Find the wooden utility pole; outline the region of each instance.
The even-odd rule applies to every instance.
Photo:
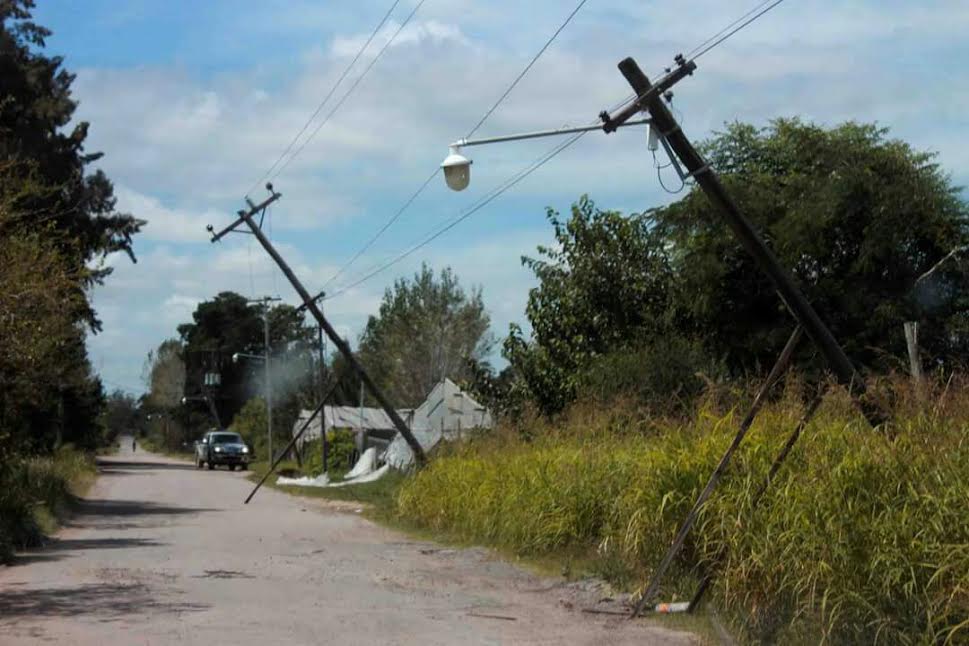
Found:
[[[280,193],[274,191],[271,184],[266,184],[271,196],[259,204],[249,203],[249,210],[240,210],[236,221],[216,234],[210,224],[208,230],[213,234],[212,242],[216,242],[244,222],[261,245],[277,264],[301,298],[304,304],[353,370],[357,373],[371,394],[388,416],[396,429],[404,438],[414,453],[416,463],[420,466],[426,465],[426,456],[420,444],[381,390],[377,386],[355,356],[348,343],[339,336],[305,288],[271,242],[263,233],[260,226],[253,219],[256,214],[264,212],[266,208],[281,197]]]
[[[694,147],[662,100],[662,92],[697,69],[695,61],[676,56],[677,67],[665,75],[657,85],[653,85],[631,57],[620,61],[618,68],[638,96],[633,103],[613,117],[606,112],[600,114],[605,132],[612,132],[639,111],[647,111],[651,118],[651,129],[655,127],[674,160],[678,158],[688,170],[687,178],[692,177],[708,197],[736,238],[771,281],[783,301],[798,323],[798,328],[788,343],[741,426],[740,430],[720,462],[665,555],[632,613],[636,617],[657,592],[662,577],[681,547],[697,516],[700,508],[711,494],[757,412],[763,395],[770,386],[776,372],[786,366],[801,329],[812,339],[841,383],[848,387],[852,395],[864,395],[864,382],[831,332],[751,224],[741,212],[728,193],[716,173]],[[881,413],[859,396],[856,401],[871,425],[876,426],[883,421]]]

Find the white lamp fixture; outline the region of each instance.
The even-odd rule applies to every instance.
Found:
[[[449,145],[449,154],[440,165],[444,172],[445,180],[448,187],[455,191],[461,191],[469,186],[471,175],[470,168],[472,161],[460,153],[462,147],[504,142],[515,141],[599,130],[603,130],[603,124],[578,127],[569,127],[470,140],[466,138],[458,140]],[[616,126],[621,127],[650,124],[649,118],[634,120],[629,120]]]
[[[472,161],[460,154],[460,147],[452,144],[449,148],[449,154],[439,166],[443,169],[447,186],[455,191],[462,191],[469,185],[471,172],[470,168]]]

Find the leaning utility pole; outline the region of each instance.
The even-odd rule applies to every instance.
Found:
[[[426,462],[426,457],[420,444],[381,390],[377,386],[351,351],[349,344],[340,337],[302,284],[271,242],[262,232],[261,223],[257,224],[254,218],[259,213],[261,219],[270,205],[281,197],[280,193],[274,191],[271,184],[265,185],[271,196],[257,205],[247,199],[248,209],[239,211],[237,220],[216,234],[211,224],[207,228],[212,235],[212,242],[218,241],[244,222],[261,245],[277,264],[299,295],[306,306],[351,367],[359,376],[375,399],[388,416],[399,433],[404,437],[414,454],[416,463],[422,467]]]
[[[263,298],[246,300],[248,304],[261,304],[264,324],[264,369],[265,391],[267,418],[267,451],[270,464],[273,460],[272,443],[272,390],[270,358],[270,344],[269,303],[281,301],[281,298],[277,297],[264,296]]]
[[[647,111],[651,118],[651,127],[656,129],[674,164],[681,161],[688,171],[682,179],[694,178],[740,243],[771,281],[784,303],[797,321],[798,326],[736,436],[678,531],[673,543],[667,551],[633,610],[632,617],[637,616],[658,592],[661,579],[682,546],[702,507],[713,491],[752,422],[763,396],[785,368],[802,329],[820,350],[840,382],[848,387],[852,394],[865,394],[864,382],[833,335],[757,232],[730,197],[716,173],[694,147],[662,100],[663,94],[678,81],[693,73],[697,63],[680,55],[675,58],[677,65],[654,86],[631,57],[621,61],[618,67],[635,92],[637,97],[631,104],[615,115],[600,113],[605,133],[612,132],[640,111]],[[867,419],[874,427],[883,421],[879,411],[873,409],[863,400],[856,400]]]

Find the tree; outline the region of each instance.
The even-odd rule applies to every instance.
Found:
[[[446,377],[456,381],[470,377],[468,359],[480,360],[489,353],[494,341],[488,333],[490,318],[485,308],[480,287],[468,294],[460,287],[458,279],[449,268],[442,270],[437,278],[425,264],[412,280],[400,279],[385,292],[378,314],[370,317],[360,339],[359,355],[374,381],[387,393],[391,400],[403,406],[415,406],[422,402],[434,385]]]
[[[784,118],[764,128],[735,123],[701,146],[743,212],[759,230],[853,359],[876,370],[895,365],[905,354],[902,321],[924,321],[923,351],[932,362],[964,363],[969,356],[969,297],[963,264],[947,262],[917,289],[915,280],[948,253],[969,243],[969,209],[931,154],[915,151],[877,126],[848,123],[829,129]],[[709,364],[735,375],[756,375],[772,364],[795,324],[770,284],[736,240],[702,191],[694,187],[687,196],[672,204],[627,217],[597,210],[583,197],[564,226],[550,210],[557,246],[539,249],[540,259],[523,258],[540,281],[531,292],[526,313],[534,331],[530,341],[514,326],[505,342],[504,351],[532,400],[545,412],[558,411],[575,397],[580,383],[596,390],[646,380],[650,392],[690,375],[704,356],[719,358]],[[824,367],[804,343],[799,365],[818,371]],[[658,361],[669,364],[651,375],[635,373]]]
[[[624,216],[617,211],[601,211],[584,195],[572,208],[571,216],[564,224],[555,210],[547,209],[547,216],[554,230],[555,246],[538,247],[538,258],[522,257],[522,263],[534,272],[540,284],[529,292],[526,314],[532,327],[532,340],[525,339],[519,326],[513,324],[504,345],[504,354],[514,367],[530,397],[543,411],[558,411],[574,398],[581,370],[597,357],[625,348],[634,348],[670,334],[678,322],[671,296],[672,274],[665,241],[654,234],[649,218],[642,215]]]
[[[45,225],[52,227],[53,239],[72,266],[79,270],[90,264],[93,259],[122,250],[134,261],[132,238],[144,223],[130,215],[116,212],[112,184],[100,169],[88,174],[89,165],[101,158],[102,153],[86,153],[84,149],[89,123],[77,122],[69,132],[64,130],[70,123],[77,105],[70,93],[75,76],[62,68],[62,57],[44,55],[45,40],[52,32],[30,21],[33,0],[0,0],[0,75],[3,99],[0,103],[0,161],[12,164],[9,169],[23,181],[37,181],[47,189],[21,196],[19,214],[30,226]],[[95,332],[101,327],[82,289],[102,281],[111,272],[109,267],[78,274],[83,280],[77,290],[84,298],[84,318]]]
[[[923,292],[912,292],[916,278],[951,250],[969,242],[966,205],[930,153],[914,151],[907,143],[887,138],[887,129],[852,122],[828,129],[794,119],[780,119],[761,129],[745,124],[733,124],[704,145],[704,151],[745,214],[765,238],[854,361],[870,366],[884,365],[884,358],[904,356],[903,320],[924,320],[923,348],[931,360],[965,360],[969,346],[965,276],[957,263],[948,264]],[[795,324],[765,278],[731,234],[702,192],[694,188],[685,199],[649,212],[658,234],[671,246],[678,304],[687,312],[695,334],[701,334],[724,353],[733,370],[756,370],[771,364]]]
[[[118,436],[122,434],[137,434],[144,426],[145,420],[138,401],[136,398],[120,390],[115,390],[107,396],[102,418],[106,442],[111,443],[115,442]]]
[[[246,402],[255,394],[264,392],[263,363],[244,358],[233,362],[233,355],[240,353],[263,356],[265,352],[262,306],[248,303],[246,298],[233,292],[222,292],[213,299],[199,304],[193,314],[193,322],[178,326],[186,368],[185,395],[208,394],[214,398],[222,423],[228,425]],[[295,405],[288,401],[312,382],[313,329],[305,325],[303,315],[287,304],[270,309],[270,351],[274,396],[273,409],[295,410]],[[221,381],[218,386],[210,387],[204,383],[206,373],[219,373]],[[291,415],[277,419],[274,415],[274,427],[284,428]]]
[[[62,60],[43,53],[49,31],[31,21],[32,0],[0,0],[0,211],[0,443],[5,451],[45,451],[67,441],[91,449],[101,440],[100,414],[105,401],[102,386],[90,367],[84,343],[85,330],[96,332],[101,328],[88,299],[88,288],[103,281],[111,270],[96,267],[96,261],[113,252],[124,251],[134,260],[130,243],[144,222],[116,211],[111,183],[101,171],[88,172],[91,164],[102,155],[83,151],[89,124],[80,121],[68,131],[76,105],[70,93],[74,77],[61,67]]]

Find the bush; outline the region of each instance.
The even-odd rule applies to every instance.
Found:
[[[43,509],[56,517],[62,514],[72,498],[74,491],[93,478],[94,466],[90,457],[66,447],[50,457],[13,457],[0,465],[0,561],[8,561],[15,550],[36,545],[42,537],[43,529],[38,518],[38,511]]]
[[[945,405],[915,405],[901,393],[891,434],[865,426],[841,394],[830,395],[754,514],[750,513],[751,497],[802,409],[791,397],[768,405],[759,417],[718,490],[701,515],[661,593],[663,599],[684,598],[723,548],[727,550],[715,591],[715,601],[740,618],[747,636],[770,643],[787,643],[805,635],[835,643],[918,643],[959,642],[969,639],[969,443],[963,441],[969,416],[969,398],[962,389],[949,391]],[[398,513],[407,520],[429,528],[529,554],[594,552],[598,563],[618,580],[627,575],[645,583],[736,430],[739,414],[701,405],[689,422],[669,423],[655,434],[614,432],[611,411],[598,426],[587,416],[565,420],[568,427],[537,434],[534,442],[521,441],[516,433],[498,433],[492,438],[456,447],[405,484],[398,498]]]
[[[702,392],[706,381],[723,375],[723,367],[711,359],[700,342],[672,336],[638,349],[616,351],[598,358],[579,376],[578,398],[589,398],[601,402],[613,400],[618,396],[630,397],[656,411],[665,412],[684,412],[691,408],[696,397]]]
[[[353,433],[348,430],[335,429],[328,432],[328,456],[330,471],[340,473],[345,472],[352,466],[350,462],[356,449]],[[317,475],[322,472],[322,452],[321,443],[319,439],[305,443],[303,449],[303,472],[309,475]]]

